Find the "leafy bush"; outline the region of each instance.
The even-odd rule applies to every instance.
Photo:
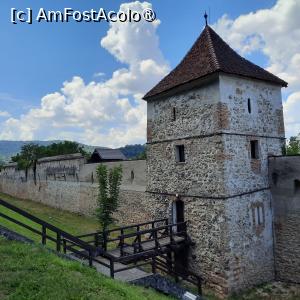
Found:
[[[289,140],[287,145],[286,148],[286,155],[300,155],[300,141],[296,138],[298,137],[292,136]]]
[[[117,210],[118,206],[119,195],[120,187],[122,179],[122,169],[121,165],[108,170],[107,165],[102,164],[97,167],[97,177],[99,185],[98,203],[98,207],[96,213],[98,219],[102,230],[106,230],[114,221],[112,214]]]

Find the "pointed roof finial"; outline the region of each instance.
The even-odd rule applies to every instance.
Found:
[[[205,24],[207,27],[208,23],[208,16],[206,10],[204,16],[205,20]]]

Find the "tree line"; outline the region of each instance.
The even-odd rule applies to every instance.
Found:
[[[50,145],[46,146],[39,145],[34,143],[30,143],[22,146],[20,153],[19,153],[11,158],[12,162],[16,162],[19,170],[24,170],[26,179],[27,179],[29,169],[32,168],[34,175],[34,180],[36,177],[36,167],[38,159],[44,158],[45,157],[49,157],[61,155],[65,155],[69,154],[80,153],[85,156],[90,155],[85,151],[83,146],[75,142],[67,141],[63,141],[65,142],[54,143]]]

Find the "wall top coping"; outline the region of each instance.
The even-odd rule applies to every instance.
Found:
[[[17,167],[17,163],[10,163],[3,165],[3,168],[13,168]]]

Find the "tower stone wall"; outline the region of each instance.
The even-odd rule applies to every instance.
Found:
[[[280,86],[258,80],[229,75],[221,73],[218,77],[197,87],[148,101],[148,121],[147,136],[148,140],[147,167],[147,193],[153,209],[152,214],[156,217],[172,215],[171,205],[177,194],[184,203],[184,211],[185,219],[188,223],[188,232],[194,244],[190,250],[189,267],[204,277],[210,286],[214,287],[222,295],[274,279],[274,271],[271,198],[268,177],[268,156],[281,154],[284,141],[284,133]],[[185,162],[176,161],[176,148],[179,144],[184,146]],[[257,157],[253,158],[251,142],[255,140]]]

